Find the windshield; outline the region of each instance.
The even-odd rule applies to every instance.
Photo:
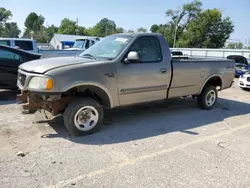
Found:
[[[83,47],[85,43],[85,39],[81,39],[83,40],[76,40],[73,46],[73,48],[83,48]]]
[[[87,54],[97,58],[109,59],[113,59],[119,55],[122,50],[126,47],[128,43],[132,38],[132,36],[118,35],[113,35],[106,37],[101,40],[79,55],[82,56],[87,55]]]

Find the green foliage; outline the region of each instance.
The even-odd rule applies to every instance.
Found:
[[[25,24],[24,22],[25,27],[26,27],[24,32],[23,37],[27,38],[31,38],[32,37],[40,43],[40,42],[43,43],[47,42],[49,37],[48,38],[48,34],[46,32],[46,28],[43,26],[45,19],[42,15],[38,15],[34,12],[32,12],[26,17]]]
[[[114,21],[108,19],[108,18],[104,18],[100,20],[91,30],[91,34],[95,36],[102,37],[116,33],[116,25]]]
[[[59,25],[58,33],[61,34],[67,34],[76,35],[76,34],[78,30],[76,22],[67,18],[64,18],[61,22],[60,27]]]
[[[0,36],[3,36],[3,34],[5,26],[6,23],[9,18],[12,17],[12,13],[8,10],[2,7],[0,7]]]
[[[57,33],[59,28],[54,25],[52,25],[46,28],[46,32],[48,37],[48,41],[50,41],[54,35],[56,33]]]
[[[12,18],[12,13],[8,10],[2,7],[0,7],[0,24],[5,23],[11,16]]]
[[[18,27],[16,22],[12,22],[8,23],[5,23],[5,26],[2,33],[2,37],[11,38],[18,38],[20,33],[21,33],[21,32]]]
[[[233,43],[229,43],[226,47],[226,48],[231,49],[242,49],[243,48],[243,44],[240,42],[235,42]]]
[[[193,20],[192,20],[188,26],[187,31],[183,33],[183,34],[178,42],[178,46],[181,47],[186,47],[207,48],[223,48],[226,41],[230,36],[230,35],[233,31],[233,25],[229,18],[222,19],[222,15],[220,11],[216,9],[207,9],[201,13]]]
[[[156,24],[153,24],[150,29],[151,32],[154,33],[158,33],[160,28],[160,26]]]
[[[116,28],[116,33],[124,33],[125,31],[123,28],[119,27]]]
[[[234,27],[229,17],[223,18],[222,13],[217,9],[209,9],[203,10],[201,0],[194,0],[191,2],[183,4],[180,8],[175,10],[171,9],[167,10],[165,14],[168,20],[165,24],[153,24],[150,29],[151,32],[162,34],[168,42],[170,47],[174,46],[181,47],[215,48],[223,48],[226,41],[234,30]],[[27,17],[25,21],[25,30],[23,36],[26,37],[32,37],[39,42],[49,42],[55,33],[66,34],[90,36],[95,36],[104,37],[116,33],[124,33],[122,32],[134,33],[135,31],[130,29],[126,31],[122,27],[117,27],[115,22],[107,18],[103,18],[91,28],[80,26],[74,21],[68,18],[64,18],[61,22],[59,28],[54,25],[46,27],[44,25],[45,17],[34,12],[31,12]],[[15,22],[7,23],[8,20],[12,15],[10,11],[0,7],[0,36],[19,37],[20,31]],[[242,48],[242,44],[231,44],[227,47],[231,47]],[[135,32],[147,32],[147,28],[140,27]]]
[[[135,33],[135,31],[131,29],[130,29],[126,32],[129,33]]]
[[[24,24],[26,28],[26,30],[31,31],[35,31],[33,32],[40,31],[42,26],[43,26],[45,19],[42,15],[38,16],[35,12],[31,12],[27,17]]]
[[[210,48],[219,48],[223,47],[226,41],[234,30],[233,29],[234,27],[229,17],[223,19],[220,11],[216,9],[212,9],[202,10],[202,3],[198,0],[194,0],[193,2],[187,3],[182,5],[181,9],[177,10],[173,10],[171,9],[167,10],[166,15],[170,19],[166,24],[162,25],[163,24],[157,25],[155,24],[150,27],[151,32],[160,33],[165,37],[171,47],[174,46],[174,39],[176,39],[176,47],[187,47]]]
[[[143,32],[143,33],[147,32],[147,29],[142,27],[141,27],[137,29],[137,32]]]

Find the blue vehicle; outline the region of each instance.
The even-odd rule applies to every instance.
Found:
[[[235,76],[237,77],[241,77],[239,76],[243,75],[250,70],[250,66],[248,62],[247,58],[243,57],[245,56],[237,55],[230,55],[226,58],[228,59],[232,59],[235,60],[236,64]]]

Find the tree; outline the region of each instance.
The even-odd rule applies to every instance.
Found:
[[[154,33],[159,33],[163,35],[168,42],[170,47],[174,46],[174,43],[179,40],[183,33],[187,28],[190,22],[197,17],[197,16],[202,10],[201,5],[202,7],[202,3],[198,0],[194,0],[193,2],[187,3],[182,5],[181,8],[176,10],[170,9],[166,11],[166,16],[171,19],[165,24],[159,24],[161,25],[154,24],[151,26],[150,31]]]
[[[171,24],[167,23],[169,24],[163,24],[157,25],[155,24],[151,26],[150,31],[154,33],[159,33],[163,35],[165,39],[166,40],[167,40],[170,47],[174,46],[173,45],[173,38],[172,34],[173,32],[172,28],[173,28]]]
[[[158,33],[159,31],[160,26],[156,24],[153,24],[150,29],[151,32],[154,33]]]
[[[33,32],[40,31],[42,26],[43,26],[45,19],[42,15],[38,16],[35,12],[31,12],[27,17],[24,24],[26,28],[26,30],[31,31],[35,31]]]
[[[242,49],[243,47],[243,43],[239,42],[235,42],[233,43],[229,43],[226,48],[231,49]]]
[[[11,22],[9,23],[5,23],[5,26],[3,30],[2,35],[3,37],[18,38],[20,33],[21,33],[21,32],[18,27],[16,22]]]
[[[61,22],[60,27],[59,25],[58,33],[61,34],[70,34],[74,35],[76,34],[78,30],[77,31],[77,26],[76,22],[67,18],[64,18]]]
[[[137,32],[144,32],[144,33],[148,31],[146,30],[148,29],[141,27],[137,29]]]
[[[172,40],[168,42],[173,43],[179,39],[182,34],[187,28],[189,24],[193,19],[197,17],[197,16],[202,10],[201,5],[202,7],[202,5],[201,1],[197,0],[192,1],[194,2],[183,4],[181,9],[179,10],[174,10],[170,9],[166,11],[166,16],[171,18],[171,20],[167,23],[169,31],[166,33],[171,33],[172,39]]]
[[[116,33],[116,25],[114,21],[108,19],[108,18],[104,18],[100,20],[91,30],[92,35],[100,37],[104,37],[108,35],[110,35],[114,33]]]
[[[234,31],[232,22],[229,17],[222,19],[222,15],[220,11],[217,9],[208,9],[198,14],[197,17],[190,22],[187,29],[185,33],[183,33],[183,34],[178,42],[178,46],[181,47],[187,47],[208,48],[223,48],[226,41],[230,36],[230,34]]]
[[[23,37],[27,38],[31,38],[32,37],[39,42],[46,42],[48,37],[45,31],[45,27],[43,26],[45,19],[42,15],[38,15],[34,12],[31,12],[27,17],[24,24],[26,28],[25,29],[23,36]],[[32,33],[34,34],[31,34]]]
[[[48,37],[48,41],[50,41],[54,35],[56,33],[57,33],[59,28],[54,25],[50,25],[52,26],[48,26],[46,29],[46,32]]]
[[[11,17],[12,17],[12,13],[8,10],[4,9],[6,8],[0,7],[0,36],[2,36],[6,21]]]
[[[135,33],[135,31],[131,29],[130,29],[126,32],[129,33]]]
[[[121,27],[117,27],[116,29],[116,33],[124,33],[126,31]]]

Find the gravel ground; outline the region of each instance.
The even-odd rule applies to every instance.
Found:
[[[0,187],[22,188],[45,187],[73,187],[86,188],[91,187],[95,188],[142,187],[181,187],[236,188],[250,188],[250,102],[249,91],[244,91],[235,86],[231,88],[220,92],[217,106],[212,110],[208,111],[200,110],[196,105],[196,101],[186,99],[170,100],[160,104],[143,105],[105,112],[105,125],[101,132],[83,137],[71,137],[63,126],[62,117],[46,120],[43,114],[37,113],[33,115],[20,115],[20,105],[15,104],[15,92],[1,91],[0,96],[0,146],[1,150],[0,161]],[[20,151],[25,156],[16,156]]]

